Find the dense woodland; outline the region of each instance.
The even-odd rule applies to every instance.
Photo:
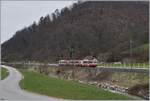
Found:
[[[66,7],[60,10],[56,9],[53,13],[40,18],[38,23],[35,22],[31,25],[20,30],[18,30],[12,38],[2,44],[2,61],[26,61],[30,60],[41,61],[41,62],[45,61],[54,62],[60,59],[81,59],[87,56],[93,56],[99,59],[99,61],[106,61],[110,62],[117,61],[121,61],[125,58],[131,56],[125,51],[129,51],[131,41],[132,39],[132,48],[135,48],[145,44],[148,44],[149,40],[149,6],[148,2],[144,1],[119,1],[121,2],[115,1],[88,1],[86,2],[82,2],[74,3],[71,7]],[[133,53],[133,58],[137,58],[137,61],[143,60],[144,61],[148,61],[148,49],[144,53],[136,54]]]

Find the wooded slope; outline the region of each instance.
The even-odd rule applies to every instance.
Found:
[[[108,1],[110,2],[104,1],[106,2],[100,1],[90,1],[82,3],[80,2],[74,4],[69,8],[66,7],[60,11],[57,10],[49,16],[41,17],[38,23],[34,23],[28,27],[22,29],[16,32],[16,34],[10,39],[2,44],[2,61],[23,61],[27,60],[48,61],[55,61],[61,59],[68,59],[72,57],[74,59],[85,58],[83,57],[91,55],[97,58],[105,53],[108,57],[106,61],[118,61],[122,60],[122,52],[129,50],[130,44],[130,39],[134,43],[132,44],[133,48],[140,46],[148,42],[149,38],[148,26],[149,20],[149,6],[148,2],[140,1],[130,1],[114,2]],[[148,59],[145,57],[142,58],[146,61]]]

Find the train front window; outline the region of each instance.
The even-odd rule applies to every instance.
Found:
[[[94,63],[91,61],[89,61],[89,63]]]
[[[88,63],[88,61],[83,61],[83,63]]]

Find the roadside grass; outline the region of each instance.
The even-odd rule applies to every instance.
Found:
[[[1,67],[1,80],[5,79],[9,74],[8,70],[5,68]]]
[[[107,63],[103,64],[98,64],[98,66],[111,67],[116,67],[129,68],[133,67],[134,68],[149,68],[149,63],[138,63],[128,64],[130,63],[126,64],[128,63],[124,64],[116,64],[110,63]]]
[[[54,78],[46,76],[47,75],[40,74],[34,71],[22,70],[20,70],[24,77],[25,78],[21,80],[20,84],[21,88],[29,91],[45,95],[54,97],[66,99],[79,100],[124,100],[133,99],[127,96],[116,93],[111,93],[113,92],[106,91],[100,88],[90,85],[83,84],[72,81],[70,81]]]

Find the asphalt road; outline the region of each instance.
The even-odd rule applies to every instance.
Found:
[[[3,64],[3,67],[9,70],[9,76],[3,80],[0,81],[0,100],[19,100],[17,101],[24,100],[33,100],[38,101],[36,100],[41,101],[56,101],[60,100],[60,99],[49,97],[42,95],[37,94],[28,92],[21,89],[19,85],[19,82],[22,78],[23,77],[19,71],[18,71],[14,68],[8,66],[4,66]]]

